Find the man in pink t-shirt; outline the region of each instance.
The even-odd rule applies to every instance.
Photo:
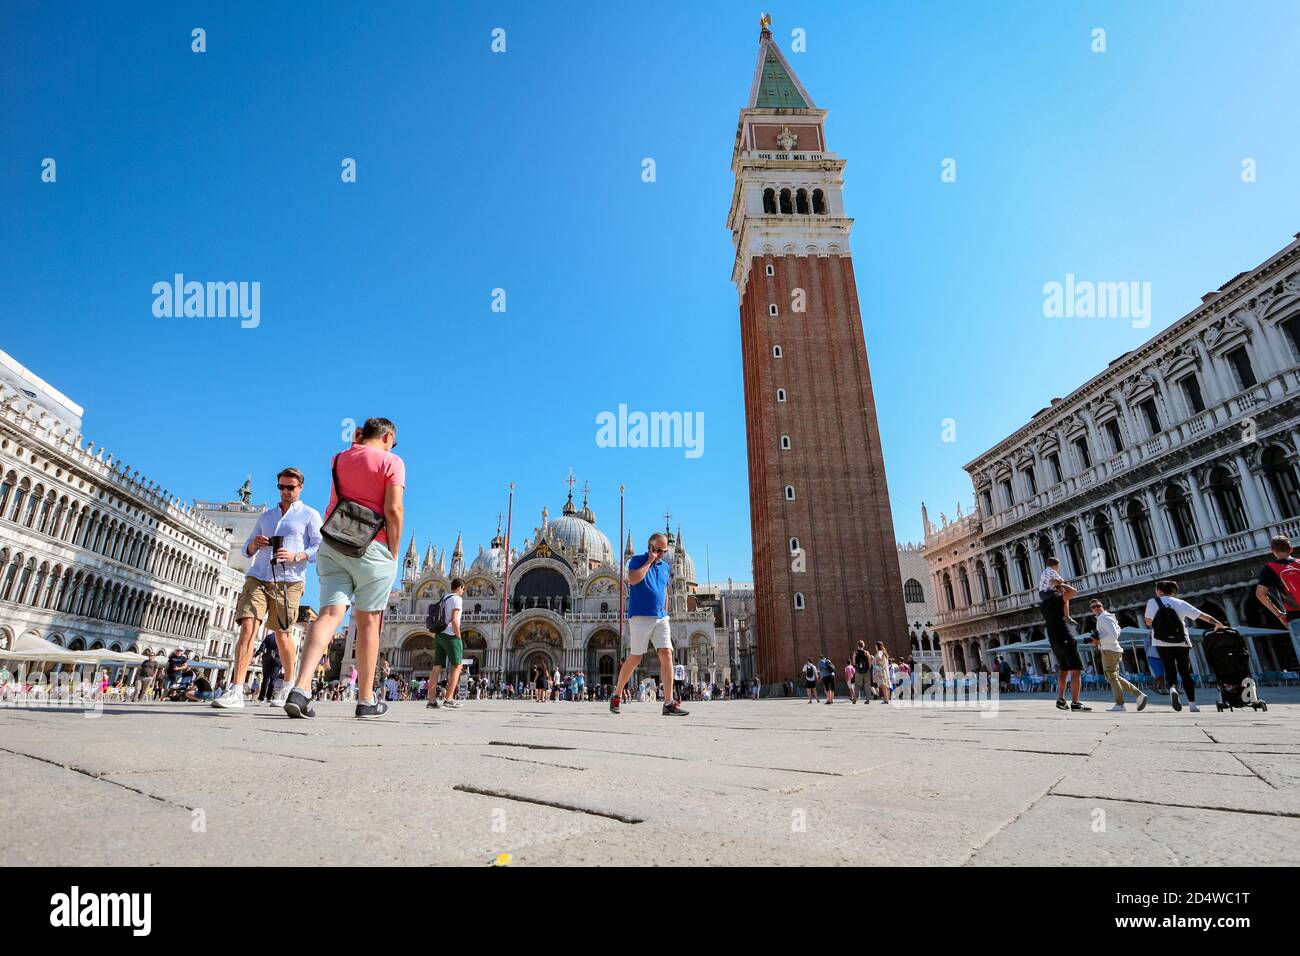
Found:
[[[302,660],[319,660],[351,605],[356,626],[356,650],[358,669],[356,717],[382,716],[388,706],[376,698],[373,685],[378,654],[381,617],[394,582],[402,530],[405,465],[393,452],[396,445],[396,426],[386,418],[368,418],[351,448],[337,455],[331,465],[337,479],[331,482],[330,502],[324,518],[323,541],[317,553],[317,570],[321,589],[318,618],[311,625],[302,654]],[[363,555],[356,557],[344,554],[332,546],[328,535],[329,519],[341,496],[383,514],[386,522]],[[285,710],[290,717],[314,717],[310,691],[312,669],[302,668],[296,686],[286,699]]]

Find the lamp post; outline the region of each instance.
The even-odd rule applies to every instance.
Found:
[[[737,667],[744,679],[754,675],[745,673],[746,669],[745,660],[748,655],[748,641],[746,633],[745,651],[741,651],[741,635],[747,632],[749,619],[747,614],[740,614],[735,619],[737,626],[735,640],[735,647],[737,659]]]

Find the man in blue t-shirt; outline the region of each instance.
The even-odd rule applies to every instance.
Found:
[[[634,556],[628,562],[628,578],[629,586],[627,610],[629,633],[629,655],[621,667],[610,702],[610,712],[619,714],[622,690],[651,643],[656,647],[665,688],[669,687],[673,670],[673,652],[668,607],[668,591],[671,578],[671,569],[665,557],[668,547],[666,535],[657,533],[649,539],[647,553]],[[667,716],[683,716],[687,714],[669,693],[664,702],[662,713]]]

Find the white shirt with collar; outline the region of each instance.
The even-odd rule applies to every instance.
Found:
[[[300,582],[305,580],[307,563],[314,562],[320,544],[322,519],[317,511],[299,500],[295,502],[284,513],[278,504],[261,515],[244,544],[245,555],[259,534],[268,538],[279,535],[284,537],[283,548],[292,553],[306,553],[306,560],[276,565],[273,578],[271,563],[272,549],[268,546],[256,549],[247,576],[266,581]]]

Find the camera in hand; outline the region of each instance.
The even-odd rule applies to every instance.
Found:
[[[278,551],[282,549],[284,541],[284,536],[276,535],[269,536],[270,546],[272,553],[272,563],[276,560],[275,556]]]

